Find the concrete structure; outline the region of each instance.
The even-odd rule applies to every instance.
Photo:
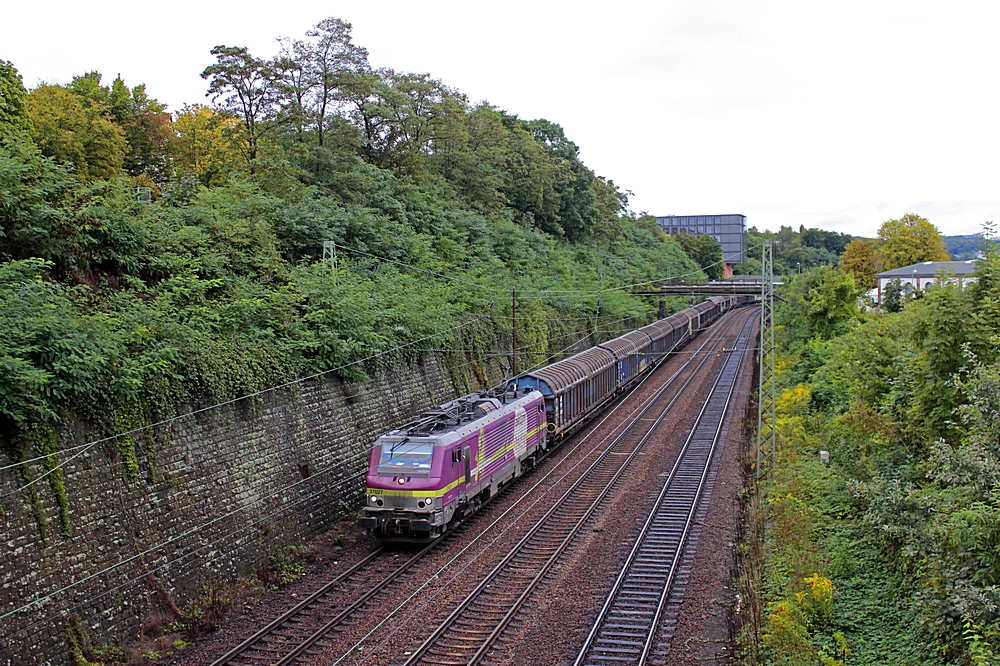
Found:
[[[965,283],[977,281],[973,275],[976,265],[976,259],[965,261],[946,261],[934,262],[928,261],[907,266],[876,274],[878,280],[877,293],[877,299],[880,304],[883,290],[894,280],[898,280],[905,291],[908,284],[911,290],[923,290],[929,285],[938,283],[942,275],[947,275],[944,283],[957,282],[961,288]]]
[[[683,232],[693,235],[711,235],[721,244],[726,277],[732,277],[732,265],[746,263],[746,216],[739,214],[726,214],[728,215],[672,216],[657,217],[656,221],[667,234],[674,235]]]

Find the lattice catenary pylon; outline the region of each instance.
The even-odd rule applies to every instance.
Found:
[[[763,240],[761,248],[761,307],[760,330],[758,415],[756,463],[756,477],[760,479],[768,475],[776,467],[775,394],[775,356],[774,327],[774,289],[772,244],[770,240]]]

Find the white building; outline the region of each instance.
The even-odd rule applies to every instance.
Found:
[[[928,261],[876,274],[878,281],[877,291],[879,304],[882,299],[882,293],[891,282],[898,279],[901,286],[905,291],[908,284],[912,290],[923,290],[929,285],[937,283],[944,276],[943,282],[948,283],[957,282],[961,288],[965,283],[977,281],[973,275],[976,265],[976,259],[965,261],[942,261],[936,262]]]

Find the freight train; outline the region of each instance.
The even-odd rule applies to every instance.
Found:
[[[670,353],[689,341],[701,329],[748,297],[718,296],[646,326],[539,369],[519,375],[501,389],[459,397],[378,438],[371,450],[366,481],[366,503],[357,524],[383,540],[428,542],[453,528],[535,463],[550,448],[595,414],[599,407],[632,386]]]

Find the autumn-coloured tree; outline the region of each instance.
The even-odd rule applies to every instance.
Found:
[[[898,219],[888,220],[880,227],[875,247],[879,270],[885,271],[926,261],[947,261],[950,257],[944,246],[944,240],[937,228],[926,219],[918,215],[908,213]]]
[[[43,85],[31,92],[27,97],[27,106],[33,125],[31,137],[45,155],[56,158],[59,162],[73,164],[77,178],[85,182],[110,178],[120,173],[128,145],[124,132],[121,128],[104,115],[102,108],[96,104],[88,103],[85,97],[61,86]]]
[[[134,177],[145,175],[161,186],[169,177],[168,149],[173,135],[170,115],[163,104],[147,95],[145,83],[129,88],[119,76],[112,84],[109,95],[109,111],[115,123],[123,129],[128,143],[128,149],[123,162],[124,171]]]
[[[864,239],[855,239],[848,243],[840,257],[839,266],[845,273],[852,273],[859,289],[866,291],[873,289],[878,284],[874,274],[878,271],[877,260],[874,241]]]
[[[239,121],[231,116],[219,113],[204,105],[187,105],[175,115],[173,126],[174,136],[169,150],[179,177],[194,176],[202,186],[209,187],[223,183],[228,172],[241,168],[242,158],[234,139],[235,133],[239,131]]]

